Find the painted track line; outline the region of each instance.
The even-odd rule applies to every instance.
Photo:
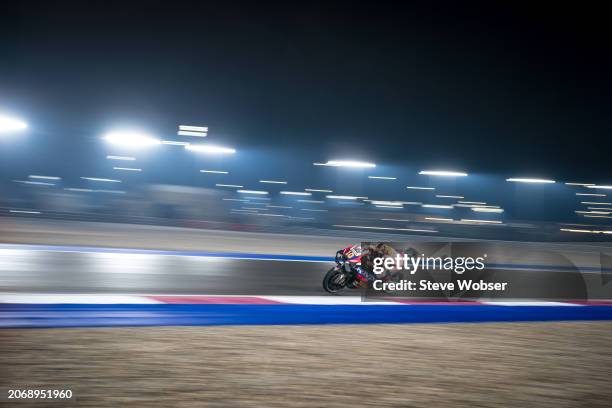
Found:
[[[0,293],[0,328],[92,327],[254,325],[368,324],[383,323],[458,323],[571,320],[612,320],[612,302],[576,303],[541,301],[528,301],[510,302],[490,300],[476,301],[455,301],[423,299],[398,299],[388,298],[370,302],[356,296],[276,296],[188,295],[154,294],[144,295],[82,294]]]
[[[156,255],[171,256],[202,257],[253,260],[289,261],[312,262],[334,262],[334,257],[306,256],[298,256],[279,254],[272,254],[250,253],[226,252],[188,251],[121,248],[93,247],[85,246],[65,246],[43,245],[19,244],[0,244],[0,249],[17,250],[23,250],[76,253],[106,253]]]
[[[445,305],[381,305],[375,306],[333,305],[259,304],[162,304],[116,305],[103,304],[93,305],[63,304],[47,305],[1,304],[0,309],[0,328],[100,327],[137,326],[208,326],[231,325],[300,325],[345,324],[470,323],[534,321],[612,320],[612,306],[584,306],[580,307],[550,306],[544,307],[530,306],[465,305],[460,307]]]
[[[346,296],[307,296],[251,295],[159,294],[105,294],[93,293],[89,294],[59,293],[22,293],[0,292],[0,304],[21,304],[32,305],[41,304],[45,305],[60,304],[96,305],[167,304],[277,304],[374,306],[385,305],[448,305],[455,306],[474,305],[515,306],[537,306],[541,307],[552,306],[612,306],[612,300],[597,300],[591,301],[577,300],[560,301],[517,299],[461,299],[384,297],[363,299],[360,295]]]

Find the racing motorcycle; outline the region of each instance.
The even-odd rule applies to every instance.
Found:
[[[354,246],[337,252],[335,258],[335,266],[328,271],[324,277],[323,282],[323,287],[326,292],[333,294],[337,294],[346,289],[367,289],[369,285],[367,279],[357,272],[357,266],[361,264],[361,248]],[[391,281],[395,281],[403,279],[403,274],[396,272],[387,272],[379,278],[385,282]]]
[[[362,280],[355,268],[355,264],[359,263],[361,257],[351,259],[341,252],[340,251],[336,253],[335,260],[335,266],[327,272],[323,280],[323,289],[329,293],[335,294],[347,288],[363,288],[367,287],[367,283]]]

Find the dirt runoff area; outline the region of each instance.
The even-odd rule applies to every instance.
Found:
[[[612,403],[612,322],[405,325],[254,326],[222,327],[167,327],[68,329],[0,329],[0,405],[6,402],[7,389],[70,389],[74,393],[71,401],[10,400],[12,406],[59,406],[236,407],[491,407],[508,406],[531,407],[610,407]]]

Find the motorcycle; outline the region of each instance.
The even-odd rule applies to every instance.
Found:
[[[327,272],[323,280],[323,287],[326,292],[333,294],[338,293],[347,288],[354,288],[363,287],[362,281],[358,278],[357,273],[350,263],[345,260],[342,254],[337,253],[335,259],[336,265]]]
[[[336,265],[327,272],[323,279],[322,285],[325,291],[331,294],[337,294],[346,289],[368,289],[368,283],[360,277],[358,273],[349,261],[344,258],[342,254],[337,253],[335,259]],[[385,282],[392,281],[397,281],[403,279],[403,274],[396,272],[388,272],[379,278]]]

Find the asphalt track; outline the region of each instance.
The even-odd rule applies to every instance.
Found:
[[[322,295],[321,280],[332,264],[331,259],[308,257],[298,261],[286,256],[276,256],[275,260],[256,254],[241,254],[240,257],[257,257],[257,259],[236,259],[237,255],[218,253],[201,254],[180,252],[154,251],[121,250],[97,248],[54,247],[51,251],[46,247],[37,250],[3,246],[0,250],[0,292],[75,293],[105,293],[228,294],[260,295],[265,294],[302,295]]]
[[[236,295],[320,298],[325,295],[321,288],[322,277],[331,265],[331,258],[264,254],[211,253],[197,252],[71,247],[0,245],[0,292],[11,294],[74,294],[207,295]],[[179,298],[178,304],[97,304],[85,301],[77,301],[67,304],[19,304],[5,301],[0,306],[0,327],[85,327],[108,326],[220,325],[339,324],[467,322],[579,320],[612,320],[612,306],[608,303],[584,306],[551,304],[543,305],[441,304],[437,305],[417,304],[335,304],[334,300],[324,304],[234,304],[235,300],[215,300],[215,304],[190,304],[194,298]],[[566,277],[568,285],[575,286],[573,279],[577,274],[561,265],[505,265],[492,265],[498,273],[530,278],[530,287],[537,287],[538,279],[544,288],[549,287],[552,278],[558,281]],[[587,267],[582,273],[599,277],[602,271]],[[339,296],[327,298],[340,300]]]
[[[325,295],[321,286],[323,276],[333,264],[332,259],[327,257],[215,252],[170,251],[66,246],[12,245],[0,244],[0,292],[21,293],[104,293],[240,295],[283,295],[318,296]],[[529,279],[531,288],[548,287],[551,281],[560,282],[565,280],[570,287],[575,287],[576,268],[563,265],[506,263],[488,265],[500,276],[508,275],[516,279]],[[612,270],[587,266],[579,268],[582,276],[610,274]]]

